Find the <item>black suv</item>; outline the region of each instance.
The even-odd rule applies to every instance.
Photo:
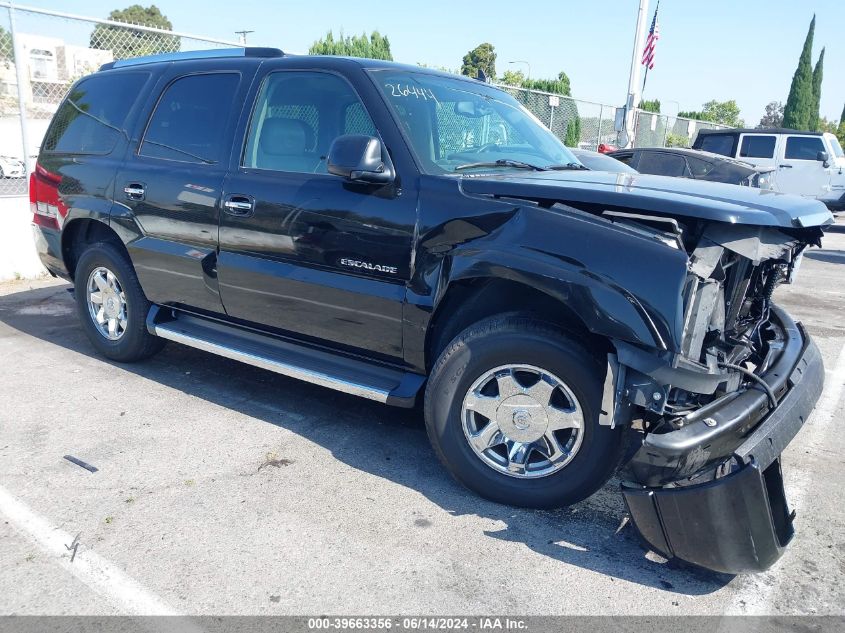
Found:
[[[623,492],[634,522],[658,552],[723,571],[762,570],[775,560],[793,533],[780,476],[779,454],[807,418],[822,390],[823,370],[817,349],[804,330],[770,300],[776,285],[793,277],[805,246],[818,243],[831,214],[817,201],[689,180],[588,170],[511,96],[482,82],[441,72],[371,60],[285,55],[276,49],[244,49],[169,55],[113,62],[73,85],[46,134],[30,185],[38,251],[50,272],[74,282],[79,319],[91,343],[103,355],[120,363],[146,359],[170,340],[321,385],[393,405],[410,407],[423,397],[427,429],[438,456],[459,482],[495,502],[553,508],[591,496],[622,465]]]

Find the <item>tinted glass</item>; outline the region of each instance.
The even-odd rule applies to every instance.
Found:
[[[590,170],[614,172],[619,173],[629,173],[634,174],[638,172],[626,164],[630,161],[630,156],[624,159],[618,159],[614,156],[610,156],[601,153],[584,150],[571,150],[579,161]]]
[[[42,150],[60,152],[106,154],[111,152],[121,135],[125,134],[124,126],[130,110],[149,75],[145,73],[119,73],[108,75],[93,76],[83,80],[74,87],[56,114],[42,145]]]
[[[224,159],[226,151],[222,145],[225,131],[233,110],[233,101],[240,79],[237,73],[216,73],[183,77],[170,84],[161,98],[150,121],[139,153],[145,156],[186,162],[217,163]]]
[[[526,162],[543,167],[578,162],[558,138],[512,96],[503,91],[477,81],[419,72],[390,70],[371,72],[404,130],[420,163],[426,171],[436,173],[460,172],[473,163],[489,163],[504,159]],[[469,168],[470,169],[514,169],[506,165]]]
[[[683,157],[665,152],[641,152],[637,165],[637,170],[641,173],[680,177],[685,175],[686,171],[686,163]]]
[[[769,136],[756,135],[754,136],[744,136],[742,142],[740,149],[740,157],[761,158],[773,158],[776,144],[776,136]]]
[[[817,160],[817,156],[818,152],[825,151],[825,147],[821,137],[797,136],[792,136],[787,138],[785,154],[785,159],[810,160]]]
[[[703,136],[701,142],[695,147],[698,149],[726,156],[733,156],[735,137],[731,135],[720,135],[709,135]]]
[[[833,149],[834,156],[838,158],[842,158],[845,154],[837,138],[835,137],[827,137]]]
[[[686,159],[693,178],[704,178],[714,167],[714,165],[704,160],[691,156],[687,156]]]
[[[244,167],[303,173],[327,173],[326,156],[333,140],[342,134],[357,134],[376,135],[375,127],[369,115],[351,87],[345,80],[333,74],[314,72],[276,72],[267,77],[258,96],[250,125],[243,162]]]

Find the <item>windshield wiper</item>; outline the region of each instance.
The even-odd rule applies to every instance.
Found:
[[[550,165],[545,168],[551,170],[590,170],[587,167],[579,163],[573,162],[562,164]]]
[[[456,167],[453,169],[456,171],[475,168],[496,167],[510,167],[522,169],[528,169],[538,171],[544,171],[546,168],[522,161],[510,159],[499,159],[495,161],[485,162],[478,162],[463,164]]]

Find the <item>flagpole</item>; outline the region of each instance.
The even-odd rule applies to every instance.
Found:
[[[639,0],[639,5],[632,54],[627,96],[624,108],[625,112],[623,128],[620,140],[623,146],[627,147],[631,146],[636,119],[635,110],[639,102],[640,74],[642,65],[641,59],[645,34],[649,0]]]

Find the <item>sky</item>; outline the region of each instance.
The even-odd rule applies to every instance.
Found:
[[[376,30],[389,37],[394,60],[459,70],[463,54],[485,40],[496,46],[498,75],[509,69],[528,70],[525,63],[508,65],[508,61],[527,60],[533,78],[554,77],[563,69],[571,79],[572,93],[575,98],[621,106],[625,101],[639,0],[552,0],[468,2],[433,0],[368,3],[332,0],[291,1],[243,0],[154,0],[176,30],[236,41],[235,30],[252,30],[247,43],[303,53],[330,29],[352,34]],[[661,0],[659,11],[660,39],[657,45],[655,68],[649,72],[644,97],[661,99],[663,113],[673,115],[679,110],[699,110],[705,101],[735,99],[747,124],[756,125],[770,100],[785,102],[812,14],[817,15],[813,63],[824,45],[826,49],[821,115],[838,121],[845,105],[845,3],[840,0],[807,0],[799,3],[782,0],[714,0],[704,3],[681,0]],[[112,9],[152,0],[73,0],[21,0],[21,4],[104,18]],[[18,27],[23,33],[48,24],[46,35],[62,36],[62,21],[18,19]],[[650,23],[656,2],[650,1],[648,19]]]

